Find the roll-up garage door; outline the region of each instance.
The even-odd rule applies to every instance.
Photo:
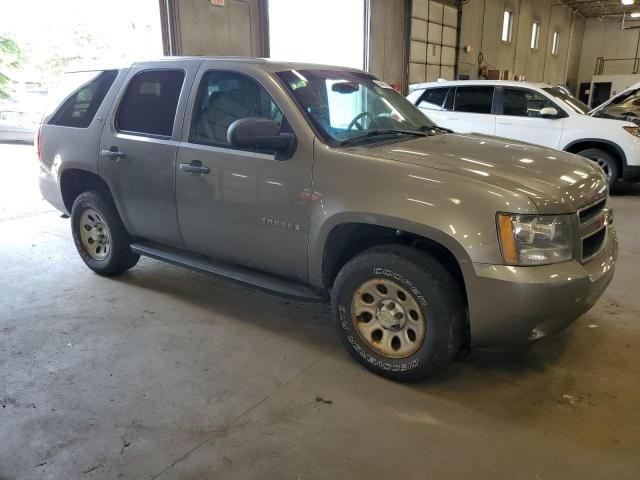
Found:
[[[453,81],[456,53],[456,44],[458,24],[457,8],[434,1],[424,0],[412,0],[412,6],[409,80],[410,84],[436,80],[442,78]]]

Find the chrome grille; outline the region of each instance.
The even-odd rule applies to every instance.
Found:
[[[606,197],[579,210],[578,212],[580,237],[581,241],[581,256],[582,262],[586,262],[596,255],[603,247],[606,237],[606,228],[609,222],[609,211],[606,207]]]
[[[579,211],[579,216],[581,225],[588,223],[596,218],[600,215],[606,204],[606,198],[601,200],[590,206],[584,208]]]

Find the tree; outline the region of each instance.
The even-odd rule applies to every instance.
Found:
[[[5,99],[10,97],[10,87],[11,80],[8,72],[12,69],[18,68],[23,59],[21,50],[15,42],[9,38],[4,36],[0,36],[0,99]]]

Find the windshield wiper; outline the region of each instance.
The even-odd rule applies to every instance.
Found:
[[[374,137],[379,136],[398,134],[406,135],[421,136],[427,136],[427,133],[419,130],[390,129],[374,129],[367,132],[361,135],[356,136],[339,142],[339,146],[354,143]]]
[[[445,133],[453,133],[453,130],[452,130],[434,125],[425,125],[421,127],[420,126],[420,131],[427,134],[428,135],[434,135],[440,133],[440,134]]]

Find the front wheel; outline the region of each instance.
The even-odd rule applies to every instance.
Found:
[[[609,187],[611,189],[619,178],[619,168],[616,159],[609,153],[601,149],[595,148],[591,148],[589,149],[583,150],[577,153],[577,155],[584,157],[594,162],[602,169],[606,176],[608,181]]]
[[[449,272],[434,258],[414,248],[398,245],[389,245],[370,249],[350,260],[339,272],[332,290],[332,306],[339,336],[347,350],[357,361],[376,374],[399,381],[415,381],[443,371],[460,348],[465,311],[464,302],[458,286]]]
[[[136,264],[140,256],[133,252],[130,247],[131,240],[121,220],[115,205],[109,194],[105,191],[96,190],[84,192],[78,196],[74,202],[71,213],[71,226],[74,242],[80,256],[87,266],[95,272],[102,275],[109,276],[121,274]]]

